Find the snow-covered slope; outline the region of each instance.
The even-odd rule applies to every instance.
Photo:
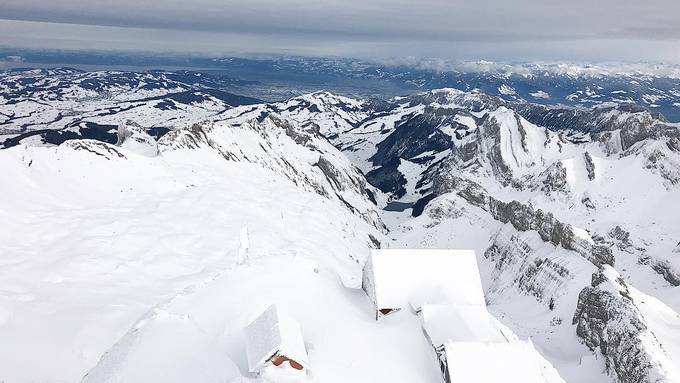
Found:
[[[297,314],[316,350],[311,353],[318,375],[333,374],[323,368],[324,354],[338,352],[335,342],[346,348],[360,343],[361,332],[349,332],[355,324],[370,332],[370,306],[355,289],[361,280],[361,263],[382,236],[383,228],[372,203],[367,198],[363,178],[339,152],[317,134],[306,132],[275,117],[234,126],[224,123],[172,132],[157,143],[161,154],[152,158],[129,147],[124,139],[119,146],[92,140],[73,140],[56,147],[33,147],[20,145],[0,152],[3,171],[1,186],[4,196],[0,209],[3,220],[0,244],[0,377],[7,382],[48,381],[78,381],[94,366],[90,380],[149,381],[143,371],[163,371],[167,378],[216,381],[240,370],[229,368],[230,358],[241,368],[238,330],[265,306],[279,301]],[[247,226],[250,236],[246,266],[237,266],[240,231]],[[383,347],[408,350],[409,336],[383,340]],[[326,337],[324,328],[335,322],[347,323],[344,338],[339,331]],[[194,294],[199,295],[191,312],[173,315]],[[411,338],[420,340],[416,325]],[[148,343],[161,340],[163,344],[147,347]],[[318,320],[322,311],[328,321]],[[149,369],[137,369],[139,362]],[[155,381],[169,381],[157,375]]]

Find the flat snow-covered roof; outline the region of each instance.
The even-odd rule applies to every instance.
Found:
[[[452,382],[461,383],[505,383],[510,382],[533,383],[565,383],[552,365],[539,354],[530,342],[518,342],[507,343],[455,342],[445,343],[445,349],[450,377]]]
[[[271,357],[277,353],[284,355],[294,360],[302,365],[305,369],[309,368],[308,358],[299,324],[291,317],[281,313],[276,305],[272,305],[246,327],[247,355],[249,370],[254,372],[261,368]]]
[[[489,314],[485,306],[475,305],[467,305],[463,306],[457,305],[424,305],[421,309],[421,317],[423,327],[434,347],[438,347],[450,341],[463,342],[504,343],[508,341],[501,329],[496,319]]]
[[[406,249],[380,249],[371,251],[371,256],[374,290],[377,308],[403,308],[409,305],[417,309],[428,303],[449,303],[463,305],[485,305],[484,296],[475,254],[473,250]]]

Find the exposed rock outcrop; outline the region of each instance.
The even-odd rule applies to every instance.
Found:
[[[240,121],[228,121],[224,123],[208,123],[194,124],[191,128],[175,130],[165,135],[159,142],[162,152],[189,149],[205,149],[216,152],[228,161],[253,163],[282,175],[303,189],[313,192],[330,199],[337,199],[352,212],[360,216],[379,230],[384,230],[384,225],[380,219],[368,192],[365,177],[320,134],[318,125],[312,124],[300,124],[282,117],[274,113],[260,113],[258,117]]]
[[[680,272],[676,269],[673,266],[668,260],[653,258],[648,256],[640,257],[639,263],[649,265],[653,270],[664,278],[667,282],[673,286],[680,286]]]
[[[592,157],[589,152],[586,151],[584,154],[584,158],[586,169],[588,175],[588,179],[592,181],[593,180],[595,179],[595,165]]]
[[[589,134],[594,141],[600,142],[602,146],[612,153],[626,150],[637,143],[648,139],[675,138],[680,137],[680,131],[665,121],[660,115],[652,113],[646,108],[634,105],[601,106],[590,109],[580,109],[544,106],[532,104],[514,104],[513,108],[527,120],[555,131],[564,131],[575,130]]]
[[[568,190],[567,173],[566,169],[562,162],[558,161],[553,164],[538,176],[541,180],[540,189],[546,193],[557,192],[565,192]]]
[[[548,258],[536,256],[536,249],[528,242],[518,235],[510,233],[509,230],[502,229],[494,236],[492,244],[484,253],[484,257],[494,262],[494,273],[507,273],[513,282],[519,290],[533,296],[538,300],[548,303],[552,300],[563,292],[573,276],[570,270]],[[495,280],[503,280],[496,277]]]
[[[631,246],[630,237],[630,233],[622,228],[621,226],[617,225],[608,232],[608,236],[620,242],[620,246]]]
[[[100,141],[85,139],[87,140],[74,140],[66,141],[60,145],[74,150],[85,151],[101,157],[103,157],[109,160],[114,159],[122,159],[127,158],[119,149],[112,145]]]
[[[116,145],[139,154],[146,156],[153,157],[159,155],[159,150],[158,145],[155,139],[147,133],[145,129],[132,121],[129,120],[120,124],[117,131],[117,141]]]
[[[663,347],[650,329],[632,296],[629,287],[613,268],[607,266],[593,275],[591,286],[584,288],[579,295],[577,307],[573,320],[577,334],[590,349],[597,350],[603,355],[608,372],[622,383],[636,383],[669,382],[666,375],[669,362]]]
[[[553,214],[516,201],[505,202],[492,197],[479,185],[471,181],[454,176],[449,173],[445,177],[438,179],[435,190],[442,192],[444,188],[455,192],[470,203],[489,212],[493,218],[504,223],[509,223],[519,231],[536,230],[543,240],[561,246],[566,249],[575,251],[599,267],[606,264],[614,265],[614,257],[608,245],[604,244],[599,244],[576,235],[571,225],[562,222],[556,219]]]
[[[406,117],[401,122],[397,123],[396,128],[388,137],[376,146],[377,151],[370,159],[374,165],[380,165],[391,162],[400,158],[411,158],[421,154],[427,151],[439,152],[451,148],[452,144],[451,138],[442,132],[439,127],[446,124],[459,124],[452,119],[456,114],[446,110],[431,108],[424,113]]]

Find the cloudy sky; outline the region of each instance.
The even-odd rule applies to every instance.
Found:
[[[680,1],[674,0],[401,0],[145,0],[0,0],[0,47],[115,50],[216,55],[279,54],[323,56],[327,55],[366,58],[429,57],[466,60],[477,59],[516,61],[545,60],[620,61],[653,61],[680,62]]]

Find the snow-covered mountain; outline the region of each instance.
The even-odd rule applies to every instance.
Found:
[[[243,327],[274,301],[292,311],[303,327],[313,369],[310,378],[318,382],[349,381],[440,382],[440,378],[416,317],[407,312],[395,314],[385,323],[374,323],[361,287],[361,269],[371,247],[468,248],[476,250],[489,311],[520,338],[531,338],[534,345],[567,382],[675,382],[680,380],[680,237],[680,127],[639,106],[606,104],[589,108],[527,104],[472,91],[441,89],[386,100],[358,99],[321,91],[276,103],[206,101],[184,104],[173,117],[155,103],[172,98],[173,92],[131,102],[139,88],[126,87],[105,100],[71,102],[68,107],[99,111],[76,116],[79,120],[108,126],[104,137],[81,134],[58,141],[43,132],[30,138],[8,130],[0,161],[3,171],[0,213],[6,219],[0,237],[0,378],[10,382],[55,380],[70,381],[227,381],[244,378]],[[41,96],[29,95],[23,100],[3,105],[6,126],[17,124],[19,106]],[[41,102],[53,109],[68,96]],[[113,102],[121,108],[100,114]],[[155,135],[153,127],[173,128]],[[20,117],[35,120],[41,113]],[[212,94],[191,88],[190,93]]]
[[[301,57],[297,58],[262,59],[240,59],[236,58],[216,59],[202,65],[214,65],[237,76],[252,76],[256,78],[274,77],[278,82],[285,82],[298,89],[301,82],[311,82],[339,92],[369,95],[392,94],[403,94],[450,87],[467,91],[478,89],[489,95],[496,96],[508,101],[519,101],[550,105],[560,104],[572,106],[589,107],[606,103],[633,104],[642,105],[662,114],[671,121],[680,122],[680,67],[676,65],[603,63],[593,64],[536,62],[522,63],[504,63],[484,61],[403,60],[388,60],[384,62],[370,62],[358,60],[325,58],[312,59]]]
[[[52,58],[26,53],[27,67],[32,58],[38,66],[50,62],[88,65],[102,63],[101,72],[85,72],[68,68],[56,69],[30,70],[18,68],[0,71],[0,89],[12,98],[26,95],[22,89],[42,90],[54,100],[63,94],[93,94],[100,90],[103,95],[117,94],[114,90],[141,87],[146,90],[176,87],[183,90],[216,89],[224,92],[240,94],[272,102],[323,89],[350,96],[373,97],[393,96],[449,87],[468,91],[477,90],[510,101],[528,102],[546,105],[563,105],[587,107],[611,103],[642,105],[674,122],[680,122],[680,67],[676,65],[606,63],[602,64],[552,63],[517,63],[513,64],[483,61],[455,62],[435,60],[372,62],[347,59],[293,57],[252,59],[236,58],[211,59],[194,57],[178,59],[151,57],[146,60],[141,56],[99,55],[91,57],[70,56],[65,52],[56,52]],[[142,72],[126,72],[118,70],[111,63],[134,65],[144,68],[165,67],[194,67],[197,71],[153,70]],[[2,66],[3,49],[0,49],[0,69]],[[231,97],[215,94],[217,98]]]
[[[679,211],[680,125],[668,123],[643,108],[626,105],[604,105],[589,109],[513,103],[478,92],[465,93],[448,88],[382,102],[362,101],[321,92],[269,106],[301,124],[314,125],[352,160],[366,174],[367,180],[385,193],[377,197],[392,238],[386,246],[403,247],[452,247],[475,248],[482,257],[488,299],[495,313],[511,322],[515,331],[533,337],[569,381],[584,380],[582,373],[599,375],[599,368],[606,368],[612,378],[621,381],[654,381],[657,374],[672,382],[677,373],[672,361],[679,359],[674,332],[680,329],[678,292],[680,263],[676,255],[680,222],[675,211]],[[608,267],[621,274],[621,283],[635,287],[640,295],[626,305],[583,298],[597,285],[592,279]],[[600,351],[605,363],[594,362],[583,351],[583,344]],[[627,326],[621,315],[635,315],[642,324]],[[597,310],[612,310],[606,315],[582,315]],[[621,339],[639,339],[621,347]],[[658,340],[656,347],[646,340],[649,336]],[[592,326],[600,332],[581,330]]]
[[[678,290],[680,283],[680,261],[675,250],[680,239],[679,199],[680,149],[680,125],[667,123],[642,108],[626,106],[601,106],[586,110],[512,103],[477,92],[468,93],[445,89],[395,99],[374,108],[362,118],[348,119],[345,127],[329,136],[366,174],[368,180],[390,197],[383,218],[391,230],[391,247],[459,247],[476,249],[481,258],[490,308],[517,332],[532,336],[568,381],[582,381],[587,370],[596,375],[600,365],[583,354],[580,344],[585,344],[600,355],[610,376],[617,382],[677,381],[679,353],[676,333],[680,330]]]
[[[115,143],[115,129],[120,121],[130,118],[145,126],[151,134],[158,137],[170,129],[189,126],[236,106],[261,102],[255,99],[226,92],[220,89],[251,84],[246,81],[191,71],[169,72],[165,71],[131,72],[105,71],[89,72],[67,68],[52,69],[8,70],[0,74],[0,147],[10,147],[20,142],[47,143],[58,143],[75,138],[91,138]]]
[[[273,113],[258,119],[233,119],[172,131],[157,142],[138,125],[129,121],[118,128],[118,145],[89,139],[70,140],[53,147],[20,145],[1,151],[3,200],[0,209],[4,224],[1,236],[0,374],[6,382],[43,381],[78,381],[92,368],[88,381],[148,381],[152,373],[155,381],[226,381],[241,375],[230,359],[239,362],[243,352],[239,330],[274,300],[293,310],[306,329],[315,360],[337,360],[337,353],[365,341],[366,337],[391,337],[382,346],[406,349],[409,338],[391,336],[399,329],[389,328],[370,334],[370,308],[361,316],[362,296],[354,290],[361,284],[361,266],[370,249],[378,246],[385,229],[369,196],[371,187],[349,161],[318,133],[290,123]],[[354,380],[351,374],[336,374],[337,366],[324,369],[318,362],[319,379],[326,373],[340,381]],[[322,337],[331,325],[340,339]],[[193,308],[181,306],[194,297]],[[246,227],[246,243],[240,234]],[[422,365],[430,361],[424,353]],[[138,359],[141,352],[151,357]]]

